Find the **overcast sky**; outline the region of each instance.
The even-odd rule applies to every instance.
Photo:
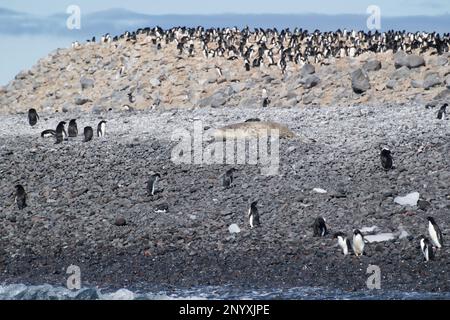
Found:
[[[222,0],[128,0],[57,0],[41,0],[37,1],[25,0],[18,1],[0,0],[0,7],[36,14],[45,15],[64,12],[69,5],[79,5],[83,13],[87,13],[114,8],[123,8],[138,12],[150,14],[166,14],[170,13],[183,14],[240,13],[311,13],[334,14],[350,13],[355,14],[365,14],[368,5],[379,5],[384,16],[437,15],[450,13],[450,0],[347,0],[343,1],[333,0]]]

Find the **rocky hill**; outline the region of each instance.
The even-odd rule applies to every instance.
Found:
[[[245,71],[242,59],[232,61],[224,57],[205,58],[201,53],[199,40],[195,42],[196,54],[191,58],[186,52],[180,55],[174,42],[164,43],[160,49],[146,37],[140,36],[135,43],[123,40],[113,43],[89,43],[68,49],[59,49],[39,61],[29,70],[20,72],[7,86],[0,87],[0,113],[24,112],[31,108],[46,112],[79,110],[99,112],[110,109],[121,110],[126,103],[136,109],[161,108],[240,107],[258,107],[263,105],[263,87],[271,100],[270,107],[289,107],[313,105],[326,106],[330,105],[345,106],[349,105],[400,104],[412,102],[422,104],[444,100],[450,91],[450,69],[448,53],[440,56],[427,53],[423,56],[409,55],[399,52],[394,55],[391,51],[379,54],[369,52],[355,58],[330,58],[327,64],[302,66],[288,62],[287,72],[283,75],[277,66],[256,68]],[[129,92],[137,99],[133,104],[128,99]],[[221,77],[214,66],[219,66],[224,73]]]

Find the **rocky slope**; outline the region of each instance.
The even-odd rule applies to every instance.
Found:
[[[31,108],[47,112],[81,110],[98,112],[107,109],[120,110],[125,104],[129,104],[127,94],[132,92],[136,99],[132,106],[136,109],[161,108],[242,107],[262,107],[263,99],[262,89],[266,88],[273,107],[295,107],[314,104],[322,106],[373,105],[389,103],[428,103],[435,100],[440,102],[448,96],[450,83],[449,54],[438,56],[427,53],[424,57],[414,56],[405,59],[401,52],[395,55],[391,52],[380,54],[366,53],[356,58],[330,59],[328,65],[301,67],[293,63],[288,64],[287,72],[284,76],[277,67],[252,68],[250,72],[245,71],[242,60],[229,61],[224,57],[206,58],[202,55],[199,41],[194,42],[198,52],[193,58],[184,53],[179,56],[175,43],[163,44],[160,51],[147,37],[139,36],[135,44],[121,40],[112,44],[89,43],[73,49],[59,49],[40,61],[30,70],[23,71],[5,87],[0,88],[0,113],[24,112]],[[223,71],[223,76],[219,76],[214,66],[219,66]]]
[[[448,246],[439,252],[435,261],[424,263],[418,245],[418,235],[427,233],[427,215],[434,216],[447,236],[450,224],[448,212],[450,205],[448,152],[450,127],[447,121],[436,121],[437,110],[417,105],[379,105],[375,108],[366,106],[348,107],[232,108],[167,111],[118,112],[110,111],[99,114],[76,112],[66,114],[42,113],[36,128],[30,128],[24,115],[3,115],[0,124],[0,226],[0,282],[66,285],[66,267],[73,264],[81,267],[83,286],[147,288],[151,286],[182,287],[231,284],[240,287],[270,287],[320,286],[350,290],[365,290],[368,265],[379,265],[382,273],[381,288],[411,291],[450,291],[447,272],[450,266]],[[170,138],[175,129],[191,130],[195,118],[213,128],[256,117],[286,124],[300,139],[283,140],[280,146],[280,171],[278,176],[262,176],[258,165],[239,165],[233,188],[224,190],[219,177],[232,165],[178,165],[170,161],[174,143]],[[353,256],[344,257],[331,236],[313,239],[311,225],[316,216],[326,217],[331,233],[341,230],[350,234],[354,228],[377,226],[381,232],[393,232],[393,241],[367,244],[367,255],[359,259]],[[40,132],[68,118],[78,118],[79,127],[96,124],[101,118],[108,121],[107,138],[86,143],[79,137],[55,146],[54,141],[40,138]],[[250,230],[245,216],[249,201],[260,199],[261,229]],[[380,166],[379,145],[388,145],[393,149],[396,169],[386,172]],[[29,194],[28,207],[21,211],[12,205],[14,185],[22,183]],[[162,173],[160,193],[153,198],[146,195],[146,182],[151,171]],[[399,206],[393,199],[415,191],[426,201],[420,206]],[[154,212],[160,204],[168,204],[168,213]],[[236,223],[242,232],[231,235],[229,226]],[[323,194],[315,192],[315,187],[327,190]],[[106,108],[115,106],[111,101]]]

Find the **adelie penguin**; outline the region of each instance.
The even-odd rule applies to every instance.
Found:
[[[233,173],[237,171],[233,168],[232,168],[225,173],[222,178],[222,183],[223,187],[228,188],[230,188],[233,182],[234,176],[233,178]]]
[[[431,240],[435,247],[439,249],[443,247],[443,236],[441,231],[439,227],[432,216],[427,218],[428,222],[428,229]]]
[[[361,230],[355,230],[353,234],[352,245],[353,250],[356,256],[358,257],[364,255],[364,251],[365,243],[364,237],[360,231]]]
[[[105,122],[104,120],[100,122],[97,127],[97,136],[101,138],[105,136],[106,132],[106,120]]]
[[[36,110],[32,108],[33,109],[29,109],[28,116],[28,120],[31,127],[32,125],[32,127],[36,125],[39,119],[39,117]]]
[[[151,174],[150,178],[147,183],[147,190],[149,195],[154,196],[156,193],[157,188],[157,184],[160,178],[161,178],[160,174],[157,173],[152,175]]]
[[[26,206],[27,208],[26,200],[27,196],[24,187],[21,185],[16,185],[15,187],[16,191],[15,198],[15,202],[20,210],[23,210]]]
[[[69,137],[77,137],[78,135],[78,131],[77,126],[76,119],[71,119],[73,120],[70,120],[68,128],[68,133]]]
[[[313,226],[314,237],[323,237],[328,234],[328,231],[326,226],[326,222],[324,218],[320,217],[319,217],[315,219]]]
[[[251,229],[260,226],[260,222],[259,213],[257,207],[258,202],[256,201],[252,203],[251,204],[248,213],[249,222]]]
[[[351,248],[351,244],[349,239],[348,239],[347,235],[341,232],[337,232],[339,233],[334,234],[334,238],[338,240],[338,244],[342,250],[343,253],[345,257],[346,256],[350,253]]]
[[[65,138],[66,136],[67,138],[67,134],[65,130],[65,126],[66,122],[65,123],[64,121],[59,123],[56,129],[56,132],[55,137],[56,135],[56,140],[55,144],[58,144],[62,143]]]
[[[46,130],[41,133],[41,137],[43,138],[47,138],[54,137],[56,135],[56,131],[51,129],[47,129],[49,130]]]
[[[380,156],[382,167],[386,170],[391,170],[393,167],[393,158],[390,150],[386,148],[383,148],[381,152]]]
[[[433,248],[430,242],[425,236],[421,235],[420,240],[420,247],[421,251],[424,256],[424,260],[427,262],[434,259],[434,255]]]
[[[84,140],[82,141],[87,142],[88,142],[92,140],[93,136],[93,128],[89,126],[84,128]]]
[[[440,109],[438,112],[437,119],[439,120],[443,120],[446,115],[447,115],[447,113],[446,109],[448,105],[446,102]]]

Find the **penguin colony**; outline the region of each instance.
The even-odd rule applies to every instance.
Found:
[[[415,33],[388,31],[371,33],[342,30],[323,33],[317,30],[312,33],[298,28],[291,32],[289,28],[280,31],[276,29],[255,29],[251,31],[248,27],[241,30],[234,28],[217,29],[191,28],[176,28],[165,30],[157,27],[141,29],[131,33],[127,32],[119,36],[112,37],[108,34],[101,37],[100,43],[105,44],[121,41],[136,43],[139,37],[149,37],[151,42],[158,49],[175,42],[180,56],[193,57],[201,53],[205,59],[220,57],[232,61],[242,61],[244,71],[249,71],[253,68],[278,67],[284,75],[290,64],[304,65],[308,63],[319,64],[327,64],[329,58],[355,57],[367,52],[383,53],[391,49],[394,53],[401,50],[410,53],[416,52],[423,53],[428,51],[440,55],[450,51],[450,33],[443,34],[419,32]],[[424,236],[419,237],[420,249],[425,261],[434,260],[436,251],[444,245],[442,232],[433,218],[428,217],[428,227],[429,239]],[[358,257],[365,254],[365,239],[360,230],[354,230],[350,239],[344,232],[336,232],[334,236],[345,257],[352,252]],[[67,133],[65,128],[66,122],[60,122],[55,130],[49,129],[40,133],[43,138],[54,137],[56,145],[78,136],[78,128],[75,118],[69,122]],[[257,229],[261,224],[257,201],[253,201],[248,209],[247,218],[251,229]],[[325,219],[319,217],[313,223],[313,234],[317,237],[326,237],[329,233]],[[27,198],[25,188],[21,185],[16,185],[15,202],[20,211],[27,207]],[[387,171],[394,169],[392,152],[385,148],[380,154],[382,168]],[[161,175],[156,173],[151,176],[147,183],[148,196],[155,196]],[[230,169],[222,176],[222,186],[227,189],[233,186],[235,169]],[[28,115],[28,123],[34,127],[39,119],[36,109],[30,109]],[[84,142],[90,142],[95,135],[92,127],[88,126],[83,129]],[[106,121],[101,121],[97,126],[97,137],[104,138],[106,133]],[[439,109],[437,119],[445,119],[447,103]],[[270,106],[270,100],[265,89],[263,93],[264,100],[263,107]],[[165,204],[159,206],[155,212],[166,213],[170,208]],[[214,65],[217,73],[221,78],[224,72],[220,66]],[[128,101],[133,104],[136,100],[132,93],[128,93]],[[72,47],[76,48],[80,46],[77,41]],[[96,43],[94,37],[89,43]],[[259,119],[252,119],[248,121],[259,121]]]
[[[118,36],[113,37],[109,34],[103,35],[100,40],[101,44],[117,44],[121,41],[133,44],[140,43],[148,43],[154,46],[159,50],[168,45],[176,44],[178,59],[202,56],[205,60],[217,57],[242,63],[242,70],[249,71],[253,68],[278,68],[283,75],[291,65],[317,64],[328,65],[330,58],[356,57],[368,52],[381,53],[391,50],[395,53],[399,51],[422,54],[429,51],[433,54],[441,55],[450,51],[450,32],[442,35],[435,32],[417,32],[413,33],[404,31],[369,32],[340,29],[334,32],[321,32],[317,30],[312,32],[298,28],[291,30],[289,28],[280,30],[276,28],[270,29],[256,28],[252,30],[248,27],[241,30],[236,27],[232,28],[212,28],[206,29],[202,27],[193,28],[179,27],[166,30],[159,27],[153,28],[141,28],[132,32],[128,31]],[[223,69],[216,63],[215,68],[219,77],[223,76]],[[81,45],[77,42],[72,44],[73,49]],[[95,38],[87,41],[88,44],[95,43]],[[133,104],[133,96],[129,95],[130,101]],[[124,73],[124,66],[119,72]],[[267,99],[265,105],[271,102]]]

